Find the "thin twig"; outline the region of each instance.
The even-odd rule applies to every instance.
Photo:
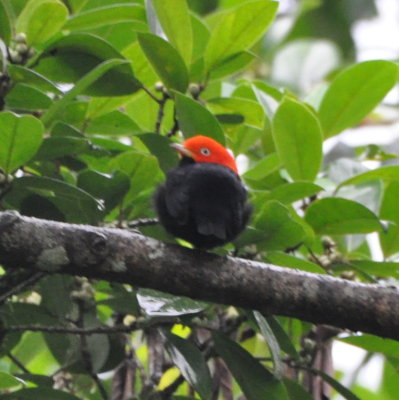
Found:
[[[151,92],[151,91],[144,86],[142,86],[142,88],[153,100],[159,104],[163,100],[158,98]]]
[[[25,331],[40,332],[51,333],[74,334],[83,335],[102,334],[106,334],[129,333],[141,329],[141,327],[133,326],[117,326],[111,327],[105,326],[101,326],[93,328],[69,327],[43,326],[44,325],[12,325],[0,329],[0,332],[16,332]]]
[[[155,133],[160,133],[162,122],[164,117],[164,113],[165,105],[168,99],[169,99],[169,95],[168,94],[164,92],[163,95],[163,96],[159,102],[159,108],[156,122],[155,127]]]
[[[16,366],[17,364],[18,368],[20,368],[22,372],[29,374],[32,373],[14,356],[10,351],[9,353],[8,351],[7,356]]]
[[[4,302],[5,300],[11,296],[20,292],[27,287],[34,284],[35,283],[42,278],[45,274],[44,272],[36,272],[21,282],[5,293],[0,296],[0,304]]]
[[[157,225],[159,222],[157,218],[141,218],[139,219],[138,219],[128,222],[128,227],[132,229],[138,228],[139,227],[148,226]]]

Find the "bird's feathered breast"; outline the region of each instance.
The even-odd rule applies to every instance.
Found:
[[[246,202],[247,197],[246,190],[237,174],[230,169],[222,165],[210,163],[191,163],[183,160],[179,166],[168,173],[166,183],[160,186],[155,196],[155,204],[161,222],[167,231],[194,244],[195,246],[208,248],[223,244],[234,239],[245,227],[250,215],[250,207]]]

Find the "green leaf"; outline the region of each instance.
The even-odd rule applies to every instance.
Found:
[[[277,187],[270,192],[270,198],[281,202],[285,204],[289,204],[302,199],[306,197],[310,197],[323,190],[324,189],[320,186],[310,182],[302,182],[298,181],[281,185]]]
[[[93,197],[83,190],[59,180],[44,177],[26,176],[14,180],[11,192],[7,195],[6,200],[12,203],[15,207],[19,208],[25,199],[30,195],[35,194],[48,199],[65,215],[68,222],[87,223],[94,223],[98,221],[103,206]]]
[[[399,252],[399,225],[395,224],[389,224],[387,228],[383,231],[379,233],[379,239],[383,253],[384,257],[387,258]]]
[[[339,188],[343,186],[358,184],[367,182],[379,179],[386,181],[399,180],[399,166],[393,165],[395,166],[386,166],[372,170],[359,174],[340,183],[338,187]]]
[[[267,316],[269,317],[265,317],[277,340],[281,349],[295,359],[299,359],[299,355],[289,335],[282,326],[276,317],[272,316]]]
[[[213,113],[225,113],[238,114],[243,116],[246,124],[250,126],[263,127],[264,120],[265,116],[262,106],[258,103],[252,100],[241,98],[229,97],[231,98],[223,97],[218,98],[214,98],[208,101],[207,105]]]
[[[272,356],[274,367],[274,374],[276,378],[280,380],[283,375],[284,367],[281,356],[281,352],[279,344],[274,334],[274,333],[265,317],[258,311],[254,311],[253,313],[257,323],[268,345],[270,352]]]
[[[395,340],[383,338],[376,336],[368,334],[364,334],[360,336],[351,336],[344,338],[340,338],[339,340],[346,343],[365,349],[367,351],[375,353],[381,353],[387,356],[399,359],[399,343]]]
[[[175,48],[165,40],[155,35],[147,33],[141,33],[137,35],[139,43],[144,53],[164,84],[170,89],[174,89],[180,92],[184,93],[188,86],[188,72],[183,60]]]
[[[279,381],[261,364],[249,353],[239,345],[220,333],[215,331],[212,335],[214,342],[216,351],[223,359],[248,400],[258,400],[262,399],[275,400],[288,400],[288,396],[283,384]]]
[[[345,234],[368,233],[381,230],[382,226],[376,215],[363,205],[354,201],[341,198],[325,198],[314,202],[309,206],[306,212],[305,219],[313,228],[318,234]]]
[[[179,159],[176,151],[170,147],[171,141],[165,137],[158,134],[150,133],[142,134],[137,136],[144,143],[151,153],[157,157],[160,167],[163,171],[165,173],[172,168],[176,167]]]
[[[395,85],[398,75],[398,68],[396,64],[392,62],[381,60],[373,60],[360,63],[352,66],[346,69],[335,77],[324,96],[320,106],[320,118],[322,126],[324,130],[325,137],[330,137],[337,134],[347,128],[357,124],[364,118],[380,103],[391,88]]]
[[[305,232],[302,226],[293,219],[289,210],[287,207],[278,202],[273,200],[265,203],[258,213],[254,222],[254,225],[257,230],[257,234],[255,238],[255,242],[259,242],[262,248],[269,250],[283,250],[298,245],[305,237]],[[245,232],[243,236],[245,237]]]
[[[69,155],[75,155],[89,149],[89,142],[87,139],[75,137],[63,136],[61,137],[51,137],[45,138],[35,157],[35,160],[49,160],[63,157]]]
[[[315,374],[319,375],[319,376],[333,388],[343,397],[348,400],[362,400],[339,382],[327,374],[322,371],[313,369],[311,371]]]
[[[271,263],[275,265],[282,266],[308,272],[321,274],[325,274],[327,272],[317,264],[311,262],[305,259],[296,257],[285,253],[277,252],[268,252],[267,255],[266,260]]]
[[[200,312],[207,308],[207,304],[206,303],[193,300],[186,297],[181,297],[159,292],[151,289],[139,289],[137,296],[138,301],[140,306],[148,316],[177,316],[191,314],[195,314]]]
[[[13,82],[17,83],[21,83],[28,84],[37,88],[43,91],[48,91],[52,93],[61,94],[62,92],[58,89],[56,85],[45,77],[35,71],[19,65],[11,64],[8,67],[8,71]]]
[[[213,384],[209,369],[202,353],[195,345],[184,339],[183,339],[176,335],[168,333],[163,334],[166,338],[165,345],[166,349],[172,361],[180,370],[183,376],[200,396],[202,400],[212,400]]]
[[[185,62],[187,66],[191,63],[193,40],[193,36],[191,24],[191,18],[188,10],[187,1],[185,0],[170,0],[166,1],[162,0],[152,0],[152,4],[155,10],[160,23],[166,36],[178,52]]]
[[[278,2],[272,1],[259,0],[255,1],[246,2],[218,16],[218,21],[210,37],[205,54],[205,64],[207,72],[220,64],[225,59],[235,54],[248,49],[260,39],[273,19],[277,11],[278,6]]]
[[[111,44],[97,36],[88,33],[74,32],[53,42],[47,46],[44,52],[37,61],[34,69],[46,77],[57,82],[74,84],[80,79],[105,61],[111,61],[112,59],[125,60],[124,58]],[[119,96],[134,93],[143,85],[136,79],[128,62],[126,62],[116,66],[105,74],[91,85],[84,89],[83,93],[93,96]]]
[[[46,126],[50,125],[61,111],[66,107],[68,103],[72,102],[77,95],[83,92],[91,85],[96,81],[103,76],[110,70],[116,67],[127,63],[125,60],[111,59],[104,62],[95,67],[92,71],[88,72],[85,76],[78,81],[74,87],[57,102],[53,103],[53,104],[46,112],[42,117],[42,121]]]
[[[111,174],[104,174],[91,170],[84,170],[78,174],[77,186],[89,193],[95,198],[104,200],[105,211],[108,212],[121,203],[123,198],[130,188],[130,182],[129,178],[125,173],[118,171]]]
[[[284,378],[283,381],[288,393],[289,399],[292,400],[312,400],[314,399],[305,389],[302,385],[292,379]]]
[[[16,169],[30,160],[35,154],[41,145],[44,132],[44,128],[41,122],[32,116],[19,116],[10,112],[0,112],[0,135],[2,144],[0,147],[0,168],[7,174],[12,172]]]
[[[322,134],[319,122],[312,112],[304,105],[287,97],[282,102],[277,110],[273,120],[273,136],[277,151],[283,164],[290,175],[295,181],[313,181],[316,177],[321,165],[322,159]]]
[[[399,262],[380,262],[369,260],[351,260],[350,265],[363,272],[369,274],[379,277],[387,277],[385,278],[394,277],[395,279],[399,279]]]
[[[12,393],[4,394],[0,395],[0,400],[16,400],[14,399],[23,400],[38,400],[36,399],[45,400],[79,400],[79,398],[73,395],[60,390],[51,389],[42,387],[43,388],[32,388],[19,390]]]
[[[25,382],[21,379],[13,376],[13,375],[3,372],[0,371],[0,390],[2,390],[12,388],[16,386],[20,386],[25,384]]]
[[[158,178],[158,174],[159,170],[156,158],[150,155],[141,153],[134,151],[125,151],[125,152],[113,158],[109,165],[110,168],[121,171],[128,175],[131,183],[129,191],[124,199],[127,205],[136,198],[140,192],[146,189],[153,191]]]
[[[246,51],[243,51],[238,53],[234,54],[220,62],[215,68],[211,70],[210,75],[211,79],[219,79],[233,74],[238,72],[242,70],[250,64],[255,59],[255,55]]]
[[[21,13],[18,17],[16,23],[16,32],[24,32],[27,36],[27,43],[31,45],[40,45],[49,39],[58,32],[60,31],[68,16],[68,10],[62,2],[57,0],[30,0],[25,6]]]
[[[183,132],[185,137],[188,138],[197,135],[203,135],[211,137],[223,145],[225,144],[225,140],[223,131],[215,116],[208,110],[198,102],[182,94],[175,92],[175,105],[180,128]]]
[[[10,41],[11,37],[12,30],[11,23],[11,19],[9,15],[8,16],[7,8],[4,2],[0,2],[0,40],[3,40],[4,43],[8,45]]]
[[[244,173],[243,178],[251,180],[260,180],[271,174],[279,169],[281,165],[280,159],[277,153],[273,153],[268,155],[260,161],[253,167]]]
[[[34,110],[44,110],[49,108],[52,104],[52,99],[40,90],[29,85],[18,83],[6,94],[5,100],[6,104],[9,109],[29,111]]]
[[[397,201],[399,197],[399,181],[393,181],[389,182],[385,189],[380,209],[380,213],[379,215],[381,219],[395,222],[395,223],[399,224],[399,212],[398,208]]]
[[[127,136],[141,132],[141,130],[137,124],[126,114],[118,110],[115,110],[110,112],[93,118],[88,120],[86,124],[87,126],[84,132],[91,134],[97,134],[111,136]]]
[[[136,21],[145,22],[145,10],[143,6],[136,4],[113,4],[85,11],[77,14],[68,19],[63,28],[73,31],[86,30],[96,28],[107,25],[112,25],[125,22],[131,22]]]

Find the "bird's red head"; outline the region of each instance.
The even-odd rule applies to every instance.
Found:
[[[233,157],[225,147],[213,139],[202,135],[197,135],[186,140],[183,145],[177,144],[172,144],[171,146],[184,156],[192,158],[195,162],[214,163],[226,166],[238,174],[236,163]]]

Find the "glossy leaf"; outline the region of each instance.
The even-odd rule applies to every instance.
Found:
[[[0,168],[6,173],[10,173],[27,162],[35,155],[41,144],[44,131],[42,123],[37,119],[29,115],[23,116],[19,116],[10,112],[2,112],[0,115],[0,135],[2,144],[0,147]]]
[[[50,38],[59,31],[64,24],[68,16],[68,10],[62,2],[57,0],[30,0],[25,6],[18,18],[16,24],[16,28],[17,32],[26,32],[28,45],[40,45]]]
[[[292,379],[284,378],[284,380],[283,381],[289,396],[289,400],[312,400],[314,399],[305,389],[302,385]]]
[[[325,198],[314,202],[309,206],[306,212],[305,219],[318,234],[343,234],[368,233],[381,230],[382,227],[376,215],[363,205],[354,201],[341,198]]]
[[[241,51],[241,52],[234,54],[220,62],[214,69],[212,69],[210,73],[211,79],[218,79],[229,76],[242,70],[250,64],[255,59],[255,55],[249,52],[245,51]]]
[[[231,98],[223,97],[215,98],[209,100],[207,104],[210,110],[214,113],[225,113],[238,114],[244,116],[244,121],[248,126],[262,127],[265,115],[262,106],[258,103],[254,101],[242,98],[230,97]]]
[[[284,253],[280,252],[268,252],[267,257],[267,261],[275,265],[296,269],[303,271],[314,273],[324,274],[327,272],[323,268],[316,264],[305,259],[296,257],[289,254]]]
[[[183,339],[176,335],[167,333],[165,335],[166,340],[165,345],[167,351],[172,361],[180,370],[183,376],[200,396],[202,400],[211,400],[212,396],[212,379],[207,365],[203,355],[199,349],[193,344],[187,340]]]
[[[143,6],[136,4],[119,4],[117,5],[108,5],[79,13],[69,18],[63,28],[73,31],[76,30],[86,30],[101,27],[99,26],[110,25],[126,22],[137,21],[145,22],[145,11]]]
[[[13,190],[7,195],[6,200],[12,203],[16,207],[20,207],[24,200],[30,195],[35,194],[48,199],[65,215],[68,222],[93,223],[98,221],[102,206],[96,199],[81,189],[61,181],[45,177],[26,176],[13,180]],[[35,211],[39,212],[42,211],[38,209]]]
[[[142,131],[137,124],[125,113],[118,110],[115,110],[105,114],[103,114],[88,120],[86,124],[87,126],[84,132],[91,134],[96,134],[114,136],[121,136],[119,135],[128,136]]]
[[[78,174],[77,186],[89,193],[94,197],[98,199],[102,199],[104,202],[105,211],[108,212],[121,203],[123,198],[130,188],[130,181],[128,176],[122,172],[117,171],[111,174],[102,174],[93,170],[85,170]]]
[[[33,87],[29,85],[18,83],[8,92],[5,98],[6,104],[9,109],[29,111],[36,110],[45,110],[49,108],[52,103],[52,99],[40,90]]]
[[[381,262],[369,260],[351,260],[350,265],[355,267],[359,271],[379,277],[393,277],[399,279],[399,262],[391,262],[387,261],[385,262]]]
[[[256,180],[260,180],[271,174],[279,169],[281,165],[280,159],[277,153],[272,153],[264,158],[260,161],[254,166],[247,171],[243,174],[244,179]]]
[[[299,355],[288,332],[286,332],[276,317],[272,316],[267,316],[269,317],[265,317],[277,340],[281,349],[295,359],[299,359]]]
[[[165,137],[158,134],[150,133],[138,135],[138,136],[143,142],[152,154],[156,156],[158,160],[160,167],[163,171],[165,173],[172,168],[176,167],[179,159],[176,151],[170,147],[171,141]]]
[[[379,179],[385,181],[399,180],[399,166],[394,165],[392,166],[386,166],[372,170],[368,171],[362,173],[352,177],[339,184],[338,188],[343,186],[359,184]]]
[[[19,83],[28,84],[41,90],[50,92],[60,94],[62,93],[55,84],[45,77],[35,71],[32,70],[20,65],[12,64],[8,66],[8,71],[11,77],[14,82]]]
[[[289,204],[296,201],[303,199],[306,197],[310,197],[323,190],[324,189],[320,186],[310,182],[302,182],[298,181],[281,185],[277,187],[270,192],[270,199],[277,200],[285,204]]]
[[[88,33],[74,32],[53,42],[47,46],[44,52],[37,61],[34,69],[49,79],[58,82],[75,84],[79,80],[105,61],[126,60],[110,43],[99,37]],[[136,79],[128,62],[115,65],[115,66],[96,81],[84,89],[84,93],[93,96],[119,96],[133,93],[142,87],[140,82]]]
[[[249,353],[239,345],[220,333],[218,332],[213,332],[212,337],[213,337],[216,351],[223,359],[248,400],[257,400],[261,399],[278,400],[288,400],[288,396],[284,385],[279,381]]]
[[[40,387],[42,388],[32,388],[24,389],[11,393],[6,394],[2,394],[0,397],[1,400],[16,400],[14,399],[23,400],[38,400],[36,399],[45,400],[79,400],[79,398],[71,394],[64,391],[48,388]]]
[[[77,82],[73,89],[72,89],[57,102],[53,103],[53,104],[42,117],[42,121],[47,127],[53,122],[59,112],[60,113],[78,94],[82,93],[95,82],[105,75],[108,71],[116,67],[127,63],[125,60],[110,59],[112,60],[105,61],[97,66]]]
[[[394,62],[379,60],[373,60],[354,65],[345,70],[335,77],[324,96],[320,106],[320,120],[326,137],[330,137],[358,123],[370,113],[382,100],[388,92],[397,82],[398,74],[398,67]]]
[[[268,250],[283,250],[297,245],[305,238],[305,232],[302,226],[293,219],[288,208],[275,200],[269,201],[260,209],[254,222],[254,226],[258,230],[256,241],[259,241],[262,247]],[[243,236],[245,237],[245,232]]]
[[[158,171],[159,173],[158,164],[156,158],[147,154],[143,154],[135,151],[126,151],[112,159],[109,165],[110,168],[121,171],[128,175],[131,183],[129,191],[126,195],[125,200],[128,205],[133,200],[144,190],[153,190],[158,179]]]
[[[186,91],[188,84],[188,72],[183,60],[174,47],[166,41],[155,35],[147,33],[139,33],[138,38],[141,47],[147,58],[165,85],[170,89],[174,89],[183,93]]]
[[[8,389],[11,388],[25,384],[25,382],[21,379],[13,376],[13,375],[3,372],[0,371],[0,390]]]
[[[286,97],[280,105],[273,119],[273,136],[277,151],[283,164],[287,171],[294,180],[313,181],[316,177],[321,165],[322,157],[322,132],[318,120],[310,110],[304,105],[296,101]]]
[[[86,150],[88,150],[90,145],[87,139],[75,137],[64,136],[62,137],[51,137],[45,138],[35,157],[35,160],[49,160],[58,158],[63,157],[69,155],[76,155]]]
[[[335,379],[322,371],[318,370],[312,370],[312,372],[318,375],[341,395],[344,399],[349,400],[361,400],[360,398],[356,396],[353,392],[348,389]]]
[[[388,224],[388,227],[383,231],[379,233],[379,239],[382,251],[385,258],[387,258],[399,252],[399,225],[395,224]]]
[[[12,28],[11,25],[11,20],[8,14],[7,9],[4,3],[5,2],[0,2],[0,38],[4,43],[8,45],[10,41],[11,37]]]
[[[344,338],[338,339],[341,341],[364,349],[367,351],[375,353],[381,353],[389,357],[398,358],[399,360],[399,343],[394,340],[367,334],[363,334],[360,336],[351,336]]]
[[[399,181],[393,181],[389,182],[385,189],[380,209],[380,218],[384,220],[392,221],[399,224],[399,211],[398,207],[399,189]]]
[[[183,132],[185,137],[188,138],[199,134],[211,137],[220,143],[225,144],[224,134],[215,116],[208,110],[198,102],[184,95],[175,92],[175,105],[180,128]]]
[[[187,66],[190,65],[192,54],[193,40],[193,36],[191,24],[191,19],[186,0],[170,0],[166,1],[162,0],[152,0],[152,4],[155,10],[160,23],[165,34],[168,39],[178,52]]]
[[[254,316],[262,334],[267,342],[270,352],[272,356],[274,367],[274,374],[277,379],[281,379],[283,373],[284,367],[281,356],[281,352],[279,344],[274,334],[274,333],[265,317],[258,311],[254,311]]]
[[[197,301],[184,297],[173,296],[168,294],[149,289],[140,289],[137,294],[137,298],[140,306],[148,316],[176,316],[190,314],[195,314],[203,310],[207,307],[206,303]]]
[[[206,70],[211,70],[219,64],[225,59],[232,55],[248,49],[258,41],[272,21],[277,11],[278,3],[273,1],[258,0],[244,3],[218,16],[218,22],[211,35],[205,54],[205,60]]]

